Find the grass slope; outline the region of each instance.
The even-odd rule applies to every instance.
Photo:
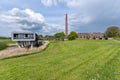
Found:
[[[0,50],[2,50],[8,47],[8,44],[14,43],[16,42],[14,42],[10,39],[0,39]]]
[[[0,80],[44,80],[120,80],[120,43],[118,42],[112,41],[86,40],[75,40],[77,41],[72,41],[56,42],[52,42],[45,51],[40,52],[36,54],[19,57],[1,60],[0,61]]]
[[[0,50],[5,49],[7,46],[5,43],[1,42],[0,43]]]

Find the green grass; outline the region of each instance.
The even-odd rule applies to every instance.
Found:
[[[15,42],[10,39],[0,39],[0,42],[8,44],[15,43]]]
[[[0,39],[0,50],[2,50],[8,47],[8,44],[14,43],[16,42],[14,42],[10,39]]]
[[[2,50],[6,48],[8,46],[4,43],[0,42],[0,50]]]
[[[52,42],[48,47],[48,48],[41,52],[39,52],[36,54],[12,58],[0,60],[0,80],[120,80],[120,43],[116,41],[94,40],[78,40],[80,39],[73,41],[55,42]]]

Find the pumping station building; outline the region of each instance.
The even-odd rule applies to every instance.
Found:
[[[17,41],[19,47],[24,48],[37,47],[39,46],[38,37],[39,36],[35,33],[31,32],[13,32],[12,35],[12,39],[13,41]]]

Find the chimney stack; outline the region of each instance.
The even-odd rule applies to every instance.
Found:
[[[65,35],[67,39],[68,36],[68,17],[66,13],[65,18]]]

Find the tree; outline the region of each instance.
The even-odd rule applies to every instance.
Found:
[[[68,40],[75,40],[77,37],[77,33],[73,31],[69,33],[71,34],[68,35]]]
[[[118,37],[120,33],[120,28],[116,26],[110,26],[112,27],[108,27],[104,35],[106,36],[104,37]]]
[[[50,35],[45,35],[44,39],[47,40],[54,40],[54,36]]]
[[[54,36],[57,40],[62,40],[63,41],[65,37],[65,36],[64,32],[57,32],[59,33],[55,33]]]
[[[43,37],[40,33],[40,35],[38,35],[38,39],[41,40],[43,39]]]

